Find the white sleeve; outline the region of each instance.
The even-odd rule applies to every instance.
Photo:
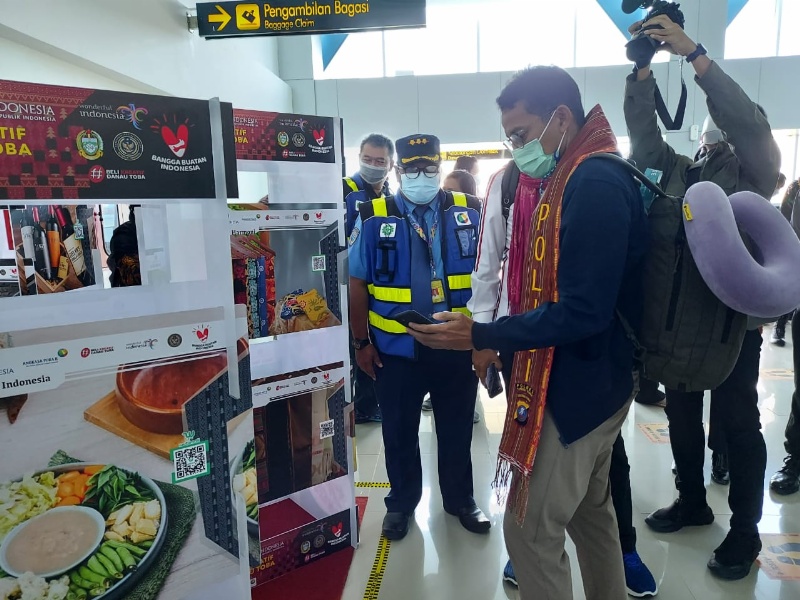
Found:
[[[471,278],[472,296],[467,306],[476,322],[488,323],[493,321],[501,292],[501,273],[506,251],[507,224],[502,212],[502,187],[503,169],[494,175],[490,181],[486,198],[483,206],[478,244],[478,254],[474,271]]]

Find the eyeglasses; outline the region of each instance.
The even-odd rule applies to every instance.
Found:
[[[434,178],[439,174],[440,170],[439,166],[433,165],[423,167],[407,167],[400,170],[400,174],[405,174],[410,179],[417,179],[422,172],[428,178]]]
[[[526,143],[525,139],[522,134],[518,133],[513,133],[503,142],[505,147],[510,151],[524,147]]]

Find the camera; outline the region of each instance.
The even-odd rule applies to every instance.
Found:
[[[649,20],[660,15],[665,15],[682,28],[684,28],[685,20],[684,16],[680,9],[680,4],[663,0],[623,0],[622,9],[628,15],[641,8],[650,10],[645,20]],[[626,56],[640,68],[647,66],[651,61],[661,44],[648,36],[645,31],[653,29],[662,29],[661,25],[650,25],[639,30],[626,45],[627,50]]]

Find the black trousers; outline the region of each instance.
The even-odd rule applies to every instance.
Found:
[[[370,417],[376,415],[378,411],[379,404],[373,380],[362,370],[358,367],[355,357],[355,351],[351,345],[350,354],[351,358],[353,390],[353,401],[356,414]]]
[[[711,392],[712,411],[716,410],[717,419],[715,423],[726,440],[730,474],[729,505],[732,512],[730,527],[745,533],[755,533],[762,514],[766,460],[766,447],[761,430],[757,388],[762,337],[758,329],[746,333],[739,357],[732,373],[719,387]],[[672,451],[680,478],[680,495],[691,505],[703,505],[707,502],[703,469],[705,450],[705,433],[703,427],[703,392],[683,392],[667,389],[667,414],[669,422]]]
[[[792,398],[792,404],[791,411],[785,434],[786,435],[785,448],[788,453],[796,457],[800,457],[800,398],[799,394],[800,386],[800,317],[796,313],[791,324],[793,352],[794,374],[794,381],[795,389]]]
[[[445,508],[452,512],[474,505],[471,448],[473,425],[472,420],[477,396],[478,380],[472,368],[470,352],[441,351],[420,347],[416,361],[381,354],[382,368],[377,369],[376,390],[380,399],[383,418],[382,427],[387,469],[391,490],[384,502],[389,512],[412,512],[422,497],[422,472],[419,442],[419,429],[422,403],[426,394],[430,393],[434,415],[438,448],[438,467],[439,481]]]
[[[633,513],[630,477],[630,466],[622,434],[620,432],[613,446],[609,476],[610,491],[618,524],[619,536],[623,553],[627,554],[636,551],[637,534],[633,523]],[[503,373],[506,391],[509,391],[513,360],[513,355],[502,354],[500,358],[504,366]]]

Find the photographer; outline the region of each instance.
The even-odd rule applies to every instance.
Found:
[[[709,59],[704,48],[690,39],[682,28],[662,13],[646,22],[638,22],[630,28],[632,34],[644,32],[659,48],[686,58],[696,72],[695,82],[706,93],[709,116],[717,126],[704,133],[698,159],[680,155],[663,140],[656,119],[656,82],[649,65],[639,61],[638,68],[627,80],[624,109],[632,149],[631,156],[641,170],[649,168],[662,172],[661,186],[668,194],[682,197],[690,186],[700,181],[713,181],[729,194],[749,189],[768,199],[772,195],[779,173],[780,155],[765,114],[716,63]],[[728,379],[711,393],[711,403],[718,404],[722,433],[728,443],[730,478],[729,505],[731,509],[730,532],[711,557],[708,567],[713,574],[724,579],[741,579],[747,575],[761,548],[758,532],[762,511],[767,449],[761,431],[757,389],[762,338],[758,328],[747,332],[736,364]],[[674,532],[686,526],[710,525],[715,518],[706,500],[703,471],[705,434],[703,428],[703,392],[683,392],[667,389],[667,409],[673,454],[680,478],[679,497],[672,505],[654,512],[645,520],[651,528],[660,532]]]

